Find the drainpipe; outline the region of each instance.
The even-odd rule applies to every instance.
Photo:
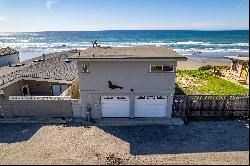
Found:
[[[91,121],[91,117],[90,112],[91,114],[91,107],[89,103],[87,106],[87,110],[86,114],[88,122],[89,121]]]
[[[0,106],[0,118],[3,118],[4,116],[4,115],[1,105]]]

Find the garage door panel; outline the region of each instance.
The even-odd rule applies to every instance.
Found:
[[[135,117],[165,117],[166,115],[166,109],[162,109],[164,108],[161,106],[145,106],[143,107],[136,107]]]
[[[101,97],[102,113],[102,117],[130,117],[130,104],[129,97],[127,96],[103,96]]]
[[[167,96],[138,96],[136,97],[135,106],[135,117],[166,117]]]
[[[129,117],[129,111],[128,113],[127,109],[118,109],[120,108],[116,109],[112,108],[113,109],[103,109],[102,113],[102,117],[122,117],[120,118],[125,117]]]

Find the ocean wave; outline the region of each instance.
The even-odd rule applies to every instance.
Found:
[[[24,43],[29,43],[30,41],[31,40],[26,40],[22,39],[24,40],[19,40],[19,42]]]
[[[249,43],[239,43],[225,44],[214,44],[208,43],[204,43],[200,45],[204,46],[208,46],[221,47],[232,47],[236,46],[243,47],[249,47]]]
[[[250,51],[246,49],[197,49],[191,48],[193,49],[173,49],[174,51],[184,54],[194,54],[209,53],[225,53],[229,52],[228,53],[232,52],[233,54],[233,52],[238,53],[247,53]]]
[[[109,42],[105,43],[108,44],[113,45],[130,46],[137,46],[148,45],[165,46],[181,46],[185,45],[202,46],[219,47],[236,47],[234,46],[243,47],[249,47],[249,43],[241,43],[223,44],[219,44],[207,42],[200,42],[188,41],[186,42],[115,42],[117,43]]]
[[[16,34],[13,32],[0,32],[0,36],[12,36]]]
[[[203,42],[196,42],[192,41],[189,41],[185,42],[177,42],[173,44],[182,45],[197,45],[206,44]]]
[[[0,40],[15,40],[17,38],[13,37],[0,37]]]
[[[244,43],[222,44],[214,44],[202,42],[197,42],[189,41],[187,42],[134,42],[99,42],[98,44],[105,47],[109,46],[120,47],[126,47],[141,46],[150,45],[163,46],[187,53],[208,52],[249,52],[248,49],[244,48],[244,49],[241,47],[249,47],[249,43]],[[65,50],[74,49],[85,49],[92,46],[92,44],[93,43],[84,41],[80,42],[56,42],[52,43],[40,42],[29,42],[29,40],[20,40],[19,41],[15,43],[7,42],[0,42],[0,48],[3,47],[12,47],[16,49],[49,49]],[[190,45],[186,47],[181,47],[184,45]]]
[[[222,44],[224,43],[219,44],[202,42],[186,41],[188,42],[101,42],[97,43],[103,46],[142,46],[147,45],[166,46],[170,46],[168,47],[174,46],[178,47],[179,46],[192,46],[196,47],[201,46],[212,47],[210,48],[217,47],[249,47],[249,43],[240,43]],[[21,48],[34,47],[49,47],[47,48],[64,46],[65,45],[69,47],[83,47],[81,46],[88,47],[93,45],[91,44],[93,43],[84,41],[80,42],[57,42],[53,43],[39,42],[29,42],[29,40],[25,39],[21,40],[16,40],[19,41],[14,43],[6,42],[0,42],[0,46],[9,46]],[[0,37],[0,39],[4,38],[6,40],[12,40],[16,39],[13,37]]]

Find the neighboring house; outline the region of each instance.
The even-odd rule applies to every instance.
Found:
[[[78,74],[80,81],[80,92],[84,113],[89,114],[91,118],[95,119],[106,118],[171,118],[172,110],[173,98],[175,91],[175,82],[177,61],[186,61],[187,58],[175,52],[164,47],[150,46],[143,46],[139,47],[101,47],[89,48],[69,58],[69,59],[77,61],[78,70]]]
[[[0,68],[0,117],[40,117],[71,117],[80,114],[81,109],[80,105],[76,99],[79,98],[79,82],[77,76],[77,69],[76,62],[70,62],[66,60],[68,56],[72,55],[78,52],[78,51],[73,50],[65,52],[48,54],[40,57],[25,61],[19,64],[13,64],[13,65]]]
[[[228,77],[231,77],[237,79],[237,81],[243,81],[247,84],[249,84],[249,55],[240,55],[236,56],[227,56],[224,58],[230,59],[232,61],[230,71]]]
[[[20,62],[19,57],[19,52],[16,50],[8,47],[6,48],[1,48],[0,51],[0,67],[11,65],[17,63],[19,63]]]
[[[17,64],[0,68],[0,88],[1,92],[5,97],[12,96],[60,96],[69,86],[74,80],[77,76],[77,67],[75,62],[67,63],[63,62],[69,54],[70,56],[70,52],[68,53],[55,53],[46,55],[30,60]],[[71,53],[74,54],[75,52]]]

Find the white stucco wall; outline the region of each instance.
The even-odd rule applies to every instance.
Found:
[[[148,95],[158,96],[168,96],[167,114],[167,118],[171,118],[172,110],[173,97],[175,86],[175,82],[176,72],[158,73],[149,73],[149,65],[177,65],[177,61],[162,61],[150,62],[146,61],[144,62],[140,61],[116,62],[106,62],[78,62],[78,69],[80,81],[80,95],[83,102],[83,108],[86,113],[86,105],[91,105],[91,115],[93,119],[97,119],[101,118],[101,109],[100,100],[101,96],[109,95],[110,96],[115,95],[113,96],[122,95],[129,96],[130,100],[130,117],[133,118],[134,116],[134,102],[135,96],[141,95],[150,96]],[[112,81],[113,84],[124,87],[120,89],[113,90],[109,89],[108,81]],[[89,64],[89,73],[82,73],[82,64]],[[130,90],[133,89],[133,92]]]

